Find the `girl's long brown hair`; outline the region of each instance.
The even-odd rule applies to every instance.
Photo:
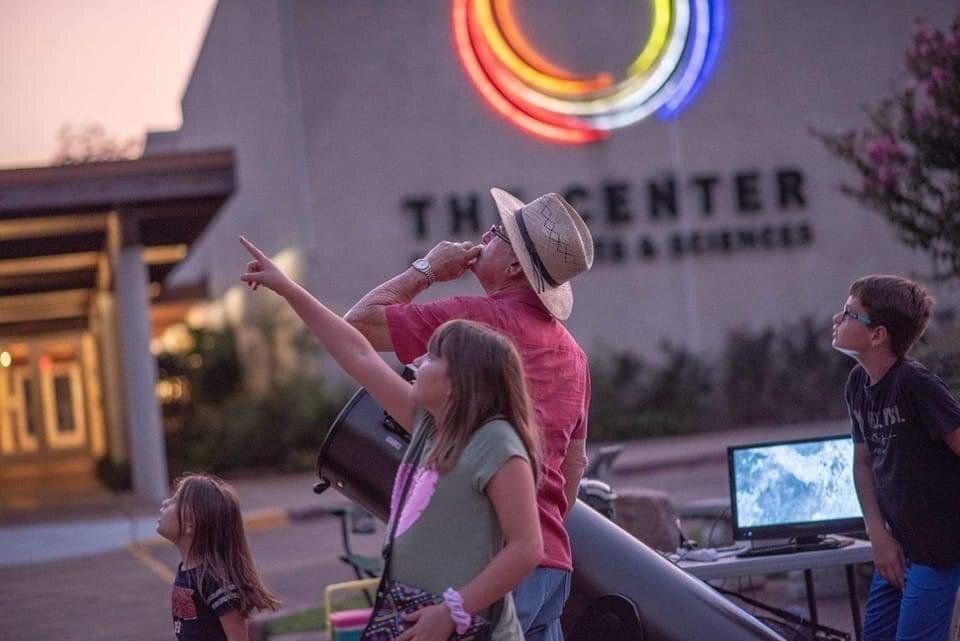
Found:
[[[453,320],[442,324],[432,335],[428,347],[431,356],[442,358],[447,363],[447,373],[451,387],[450,395],[442,416],[436,417],[437,429],[433,447],[425,463],[441,472],[449,471],[456,463],[470,439],[477,429],[494,418],[501,417],[510,422],[526,448],[535,480],[539,486],[540,474],[540,437],[533,419],[532,406],[528,395],[520,356],[510,339],[490,328],[475,322],[463,320]]]
[[[239,501],[232,487],[217,477],[205,474],[190,474],[178,479],[175,495],[181,530],[188,521],[193,522],[194,532],[192,544],[187,559],[198,564],[200,587],[208,576],[225,588],[231,584],[236,587],[240,601],[239,611],[246,617],[253,610],[276,610],[281,602],[264,585],[256,568],[245,536]]]

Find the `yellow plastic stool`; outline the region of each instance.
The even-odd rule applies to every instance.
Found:
[[[330,641],[353,641],[359,638],[372,612],[372,608],[362,608],[332,612],[332,597],[336,592],[359,591],[375,588],[379,584],[380,578],[370,578],[327,585],[324,591],[325,621]]]

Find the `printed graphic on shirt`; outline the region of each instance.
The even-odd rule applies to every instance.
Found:
[[[396,534],[398,537],[413,526],[428,506],[435,491],[437,482],[439,477],[436,471],[428,468],[418,467],[413,473],[413,477],[410,483],[410,488],[402,512],[394,518],[398,518]],[[403,463],[398,469],[395,479],[391,501],[391,515],[396,515],[403,487],[413,468],[409,463]]]
[[[172,592],[172,610],[174,619],[196,619],[198,615],[193,599],[193,590],[175,585]]]
[[[430,502],[436,488],[438,475],[435,470],[421,467],[415,472],[406,502],[399,517],[396,536],[399,536],[411,527],[423,513]]]
[[[898,406],[894,404],[877,411],[868,411],[864,413],[854,408],[853,413],[856,421],[862,428],[864,439],[876,448],[878,452],[885,452],[891,440],[897,436],[893,427],[906,422],[902,416]]]

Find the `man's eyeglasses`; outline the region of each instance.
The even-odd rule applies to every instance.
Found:
[[[851,311],[848,307],[845,306],[842,311],[840,321],[841,323],[848,317],[852,318],[862,323],[867,326],[872,326],[872,321],[866,315],[862,315]]]
[[[495,224],[488,230],[492,233],[497,237],[504,242],[509,245],[511,244],[509,239],[504,232],[502,224]]]

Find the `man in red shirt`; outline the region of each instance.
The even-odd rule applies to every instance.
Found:
[[[593,260],[593,242],[588,228],[572,206],[557,194],[547,194],[527,204],[499,189],[491,190],[502,222],[484,233],[481,244],[441,242],[405,271],[367,293],[344,317],[380,351],[394,351],[400,361],[408,364],[426,351],[428,340],[436,328],[450,319],[468,319],[485,323],[512,338],[522,357],[529,390],[543,437],[543,481],[537,498],[545,551],[541,564],[513,593],[527,641],[563,641],[559,618],[570,590],[572,566],[570,543],[562,521],[575,501],[579,482],[586,463],[585,444],[590,391],[587,356],[560,322],[568,318],[572,310],[571,278],[589,269]],[[470,268],[487,295],[483,296],[459,296],[424,304],[414,304],[413,299],[435,282],[451,281]]]

